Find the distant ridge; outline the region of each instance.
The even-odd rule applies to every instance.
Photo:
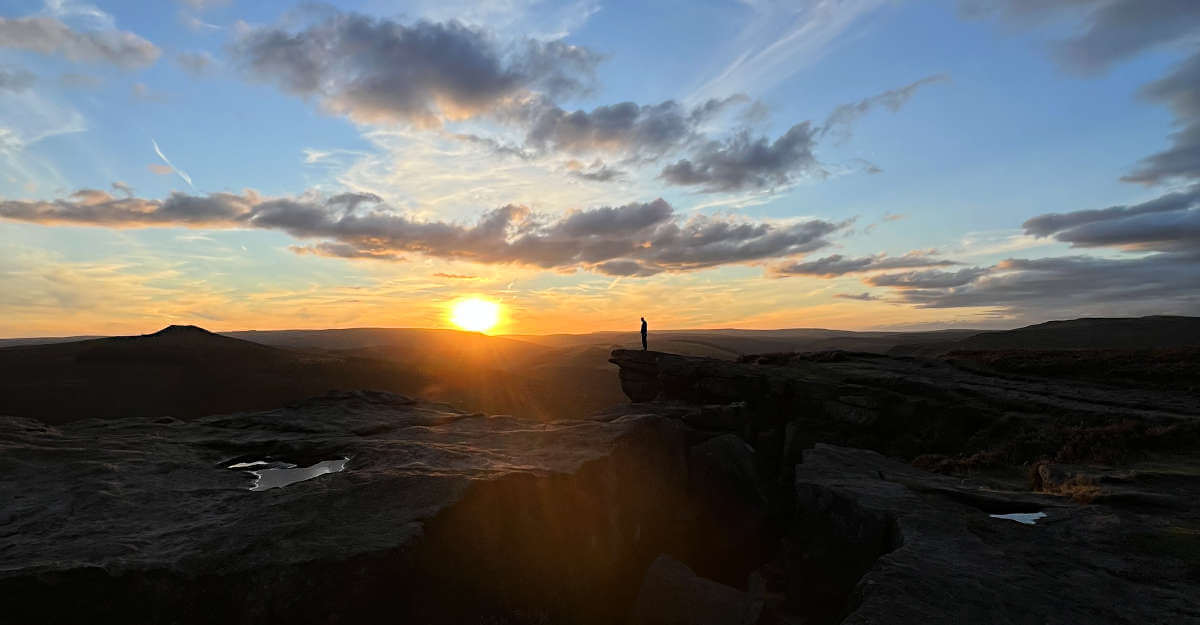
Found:
[[[414,394],[429,383],[419,372],[382,360],[293,349],[282,349],[217,334],[195,325],[172,325],[150,334],[0,348],[0,414],[37,418],[52,424],[92,417],[167,416],[181,418],[276,407],[336,390],[365,389]]]
[[[982,332],[959,340],[930,342],[911,345],[898,345],[887,353],[894,355],[909,355],[932,356],[958,351],[1118,349],[1122,350],[1153,349],[1200,346],[1200,317],[1182,316],[1148,316],[1135,318],[1084,318],[1046,322],[1011,330]]]

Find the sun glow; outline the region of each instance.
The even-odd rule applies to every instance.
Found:
[[[465,330],[477,332],[486,332],[495,326],[500,321],[500,305],[495,302],[477,298],[469,298],[456,301],[452,306],[450,319],[453,324]]]

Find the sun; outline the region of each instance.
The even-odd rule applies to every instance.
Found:
[[[450,317],[451,322],[462,329],[475,332],[486,332],[495,326],[500,320],[500,307],[498,303],[478,298],[467,298],[456,301],[452,306]]]

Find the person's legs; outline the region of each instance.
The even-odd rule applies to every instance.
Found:
[[[643,333],[641,337],[643,351],[647,351],[647,336]]]

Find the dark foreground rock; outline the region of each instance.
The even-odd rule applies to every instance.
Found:
[[[661,552],[669,550],[686,515],[687,457],[683,424],[662,417],[633,416],[615,420],[539,423],[502,416],[484,417],[382,393],[355,393],[328,397],[269,412],[209,417],[187,422],[170,419],[89,420],[53,427],[22,418],[0,418],[0,562],[0,585],[5,623],[141,622],[186,623],[333,622],[620,622],[626,618],[647,565]],[[281,488],[253,492],[254,476],[229,465],[264,460],[308,466],[318,461],[349,457],[345,470]]]

